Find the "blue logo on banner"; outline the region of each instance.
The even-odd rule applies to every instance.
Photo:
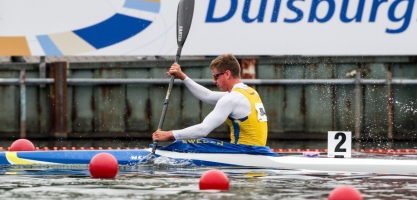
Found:
[[[54,55],[58,56],[65,55],[75,55],[93,51],[114,45],[124,41],[136,35],[149,27],[152,21],[133,15],[134,12],[139,13],[144,12],[156,15],[159,14],[161,4],[159,0],[124,0],[123,9],[114,9],[117,10],[122,10],[103,20],[82,28],[74,30],[69,30],[57,33],[48,33],[35,35],[36,40],[28,40],[26,39],[21,43],[25,43],[24,50],[20,50],[12,53],[27,55],[29,50],[29,42],[34,43],[38,42],[45,55]],[[3,42],[11,40],[9,36],[0,36]],[[21,36],[15,36],[20,38]]]
[[[338,16],[342,23],[350,23],[354,21],[358,23],[366,21],[372,23],[376,21],[378,15],[386,14],[389,20],[396,23],[402,23],[400,27],[396,28],[386,28],[386,33],[396,34],[406,31],[411,21],[415,0],[395,0],[388,2],[388,0],[372,0],[372,5],[370,8],[370,15],[365,20],[363,15],[365,7],[365,0],[357,0],[355,1],[343,0],[287,0],[285,5],[289,11],[292,11],[296,16],[292,18],[284,18],[283,23],[297,23],[304,19],[304,13],[307,13],[308,23],[312,23],[316,22],[321,23],[325,23]],[[224,22],[232,18],[236,14],[239,3],[244,1],[243,9],[240,14],[243,22],[247,23],[251,23],[255,22],[259,23],[263,23],[266,10],[267,10],[267,4],[268,0],[255,1],[249,0],[230,0],[230,6],[228,12],[220,16],[215,16],[215,11],[218,0],[210,0],[205,22],[210,23],[219,23]],[[274,0],[270,22],[277,23],[281,8],[281,3],[286,0]],[[311,1],[310,10],[306,11],[299,8],[294,4],[295,2],[306,3]],[[318,8],[320,4],[327,4],[327,10],[323,16],[319,17],[318,14]],[[356,13],[352,14],[347,12],[352,5],[349,4],[352,2],[357,3]],[[388,13],[380,13],[380,9],[383,4],[389,4]],[[252,8],[259,8],[255,16],[248,16]],[[406,6],[404,13],[398,13],[397,8]],[[341,8],[336,8],[336,1],[341,1],[342,3]],[[218,1],[223,3],[228,0],[222,0]],[[260,5],[254,5],[257,1]],[[334,13],[340,10],[339,14]]]

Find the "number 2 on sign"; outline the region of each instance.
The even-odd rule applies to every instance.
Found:
[[[335,152],[346,152],[346,149],[345,148],[341,148],[341,146],[345,143],[346,139],[346,135],[344,133],[340,132],[339,132],[335,135],[334,139],[338,140],[338,139],[340,135],[341,139],[340,142],[336,145]]]
[[[328,157],[342,157],[346,158],[347,157],[351,157],[351,132],[337,131],[329,131],[328,134]]]

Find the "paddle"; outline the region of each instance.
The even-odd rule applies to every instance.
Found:
[[[179,63],[179,61],[181,54],[182,48],[188,35],[191,25],[194,9],[194,4],[195,0],[180,0],[178,5],[177,16],[177,45],[178,47],[176,56],[175,63]],[[161,130],[163,125],[172,89],[175,77],[175,75],[171,75],[171,77],[162,112],[160,120],[158,126],[158,130]],[[151,156],[154,157],[158,141],[154,141]]]

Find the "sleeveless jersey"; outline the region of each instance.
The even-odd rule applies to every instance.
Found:
[[[237,88],[233,89],[233,91],[239,92],[245,96],[249,101],[251,105],[251,113],[247,116],[243,118],[239,119],[234,119],[230,117],[225,121],[229,125],[231,133],[230,132],[231,143],[236,144],[240,144],[260,146],[265,146],[266,144],[268,132],[267,123],[267,118],[266,113],[261,100],[258,93],[252,88],[248,87],[247,89]]]

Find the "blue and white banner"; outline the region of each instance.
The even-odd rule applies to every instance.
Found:
[[[195,9],[191,29],[181,55],[217,55],[225,53],[231,53],[238,55],[416,55],[417,14],[415,0],[195,0]],[[175,55],[177,47],[176,38],[176,19],[178,0],[35,0],[0,0],[0,55],[154,55]]]

